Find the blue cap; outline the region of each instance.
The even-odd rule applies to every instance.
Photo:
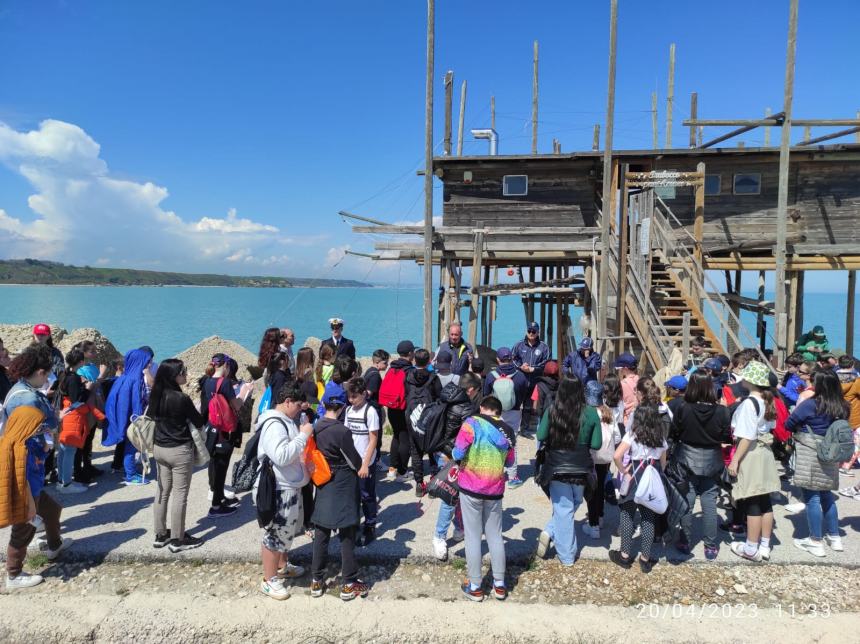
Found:
[[[688,383],[687,378],[681,375],[676,375],[671,378],[665,383],[667,387],[670,387],[680,391],[685,391]]]
[[[593,407],[598,407],[604,405],[603,398],[604,387],[600,382],[593,380],[586,383],[585,388],[585,394],[586,404]]]
[[[632,354],[628,353],[621,353],[615,360],[613,366],[615,368],[626,368],[635,369],[638,363],[636,359]]]
[[[539,332],[540,330],[540,326],[536,321],[532,321],[528,323],[527,327],[527,331],[535,331]]]
[[[584,336],[580,341],[579,348],[584,349],[589,349],[589,350],[593,348],[593,339],[588,336]]]
[[[510,348],[506,347],[500,347],[497,351],[497,359],[505,361],[512,359],[512,353]]]
[[[722,371],[724,367],[722,362],[716,358],[710,358],[703,363],[703,368],[713,371],[717,372]]]

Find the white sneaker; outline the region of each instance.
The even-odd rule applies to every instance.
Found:
[[[42,583],[44,580],[41,575],[22,572],[15,577],[9,577],[7,574],[6,585],[6,590],[13,590],[32,587]]]
[[[827,556],[822,541],[815,542],[808,538],[803,539],[794,539],[794,545],[798,548],[807,552],[817,557],[822,557]]]
[[[452,536],[452,540],[455,542],[459,542],[464,540],[464,530],[455,528],[453,531]]]
[[[587,524],[583,526],[583,533],[587,536],[593,539],[600,539],[600,526],[591,526]]]
[[[72,482],[64,485],[57,483],[57,492],[61,494],[77,494],[85,492],[88,487],[76,482]]]
[[[71,537],[63,537],[60,545],[56,549],[52,550],[50,548],[46,548],[45,553],[47,557],[50,561],[54,561],[62,552],[70,547],[74,541]]]
[[[213,498],[214,495],[212,491],[210,490],[207,495],[207,500],[211,502]]]
[[[636,527],[632,535],[632,539],[640,538],[641,534],[641,526],[636,526]]]
[[[806,507],[805,503],[801,502],[798,502],[785,505],[784,508],[786,512],[794,514],[802,512]]]
[[[36,534],[45,532],[45,528],[44,521],[41,516],[35,515],[30,522],[36,529]]]
[[[432,542],[433,547],[434,555],[437,559],[441,561],[445,561],[448,556],[448,552],[447,543],[445,539],[434,535]]]
[[[548,532],[542,530],[539,537],[539,541],[536,553],[537,556],[541,558],[545,558],[550,546],[552,540]]]
[[[770,561],[771,551],[771,546],[765,546],[760,543],[758,551],[760,554],[762,559],[766,561]]]
[[[741,541],[737,541],[730,544],[730,549],[732,553],[744,559],[755,562],[761,562],[763,558],[760,546],[752,556],[748,554],[745,549],[745,542]]]
[[[844,548],[842,540],[840,536],[833,536],[825,535],[824,540],[830,547],[833,551],[841,552],[844,551]]]
[[[289,588],[285,586],[282,579],[276,576],[268,580],[261,580],[260,591],[264,594],[276,600],[285,600],[290,597],[290,592]]]
[[[232,491],[224,489],[224,498],[228,500],[232,500],[237,498],[237,495]]]
[[[389,469],[387,474],[384,480],[388,482],[396,482],[398,477],[395,469]]]
[[[842,496],[855,499],[860,500],[860,486],[849,486],[851,487],[846,487],[839,490],[838,494]]]
[[[291,579],[303,576],[306,572],[304,567],[292,564],[288,562],[281,568],[277,572],[278,577],[282,579]]]

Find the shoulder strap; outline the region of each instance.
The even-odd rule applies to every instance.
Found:
[[[216,394],[220,393],[220,389],[222,384],[224,380],[224,377],[220,377],[216,382],[215,392],[214,392],[213,396]]]

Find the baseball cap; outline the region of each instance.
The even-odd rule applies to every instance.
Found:
[[[824,336],[825,334],[823,326],[819,325],[815,325],[812,330],[812,334],[816,336]]]
[[[584,336],[581,340],[579,344],[579,348],[584,349],[592,349],[594,344],[592,338],[588,336]]]
[[[49,325],[42,323],[38,323],[33,328],[33,334],[40,336],[51,335],[51,329]]]
[[[397,353],[401,355],[406,355],[414,351],[415,348],[413,342],[409,340],[403,340],[398,343],[397,348]]]
[[[485,367],[485,364],[483,359],[479,357],[473,357],[471,363],[471,367],[473,372],[478,373],[482,373]]]
[[[629,353],[621,353],[615,360],[613,364],[613,368],[636,368],[637,363],[636,357]]]
[[[510,348],[506,347],[502,347],[497,350],[497,358],[504,361],[512,359],[512,353]]]
[[[586,404],[593,407],[598,407],[603,405],[603,397],[604,387],[600,382],[593,380],[586,383],[585,390],[585,394]]]
[[[716,358],[710,358],[703,363],[703,368],[713,371],[722,371],[724,367],[722,362]]]
[[[680,391],[685,391],[688,383],[686,377],[679,375],[677,375],[672,377],[665,383],[667,387],[670,387]]]
[[[540,330],[540,326],[537,322],[533,321],[528,323],[527,327],[527,331],[532,331],[539,332]]]
[[[437,356],[436,363],[437,367],[450,367],[452,363],[452,357],[450,353],[444,352]]]

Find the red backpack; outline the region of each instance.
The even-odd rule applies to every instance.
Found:
[[[379,404],[390,409],[405,410],[407,405],[405,384],[406,376],[406,369],[389,368],[382,381],[379,392]]]
[[[208,410],[209,424],[222,432],[230,434],[236,430],[237,424],[237,416],[226,397],[220,391],[224,378],[222,377],[217,380],[214,394],[211,397],[208,404]]]

